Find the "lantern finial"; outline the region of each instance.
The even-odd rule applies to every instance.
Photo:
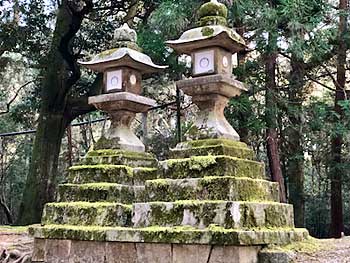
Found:
[[[211,0],[210,2],[203,4],[200,8],[198,12],[199,16],[199,25],[202,26],[217,25],[221,25],[226,26],[227,24],[228,9],[225,5],[220,3],[216,0]]]
[[[120,41],[127,41],[131,42],[136,43],[137,39],[137,34],[135,30],[131,29],[127,23],[126,23],[121,27],[116,29],[114,33],[114,40],[119,42]]]

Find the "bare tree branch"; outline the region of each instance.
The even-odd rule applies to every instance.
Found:
[[[10,109],[10,108],[12,104],[17,98],[22,89],[23,89],[27,86],[35,82],[37,80],[34,80],[30,81],[26,83],[20,87],[18,89],[13,97],[6,105],[6,109],[5,111],[1,111],[0,114],[1,115],[9,113]]]

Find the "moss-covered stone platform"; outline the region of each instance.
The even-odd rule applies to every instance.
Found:
[[[41,226],[32,226],[29,231],[37,239],[36,254],[40,255],[40,250],[47,251],[54,240],[59,248],[68,242],[79,241],[82,247],[88,247],[91,242],[110,244],[117,243],[121,245],[135,244],[135,248],[141,244],[154,244],[153,248],[161,249],[163,244],[196,246],[193,253],[203,246],[228,248],[236,250],[248,248],[250,261],[232,261],[236,262],[257,262],[257,251],[263,246],[273,244],[286,244],[296,241],[301,241],[308,237],[308,232],[304,229],[294,229],[293,206],[279,203],[279,185],[265,179],[265,169],[263,164],[255,161],[253,152],[245,144],[229,140],[211,139],[180,144],[172,153],[172,159],[158,163],[151,155],[127,152],[106,150],[93,151],[89,153],[81,165],[70,168],[70,173],[67,183],[60,185],[58,193],[58,202],[46,205]],[[147,261],[138,261],[134,258],[124,262],[162,262],[154,258]],[[42,254],[37,257],[38,262],[50,262]],[[66,262],[91,262],[87,260]],[[222,262],[220,261],[194,261],[199,262]],[[183,263],[192,261],[168,261]]]

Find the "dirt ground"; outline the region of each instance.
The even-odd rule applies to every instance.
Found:
[[[313,262],[322,263],[350,263],[350,237],[345,237],[341,239],[330,239],[320,240],[321,248],[320,250],[312,253],[304,252],[298,253],[296,258],[293,262],[302,263],[315,263]]]
[[[0,227],[0,263],[31,263],[31,255],[33,248],[33,238],[29,237],[26,232],[26,228],[4,228]]]

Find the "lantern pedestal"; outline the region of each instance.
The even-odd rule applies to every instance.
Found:
[[[152,107],[156,105],[154,100],[141,96],[126,92],[106,94],[89,98],[89,104],[93,104],[98,109],[108,113],[111,119],[111,126],[106,135],[101,137],[94,147],[95,150],[106,149],[118,149],[137,152],[145,152],[145,146],[133,132],[131,128],[131,125],[137,113],[147,112]]]
[[[192,96],[192,100],[199,108],[198,116],[192,128],[189,133],[189,139],[222,138],[239,141],[240,138],[238,134],[228,122],[224,115],[224,110],[230,98],[240,95],[242,91],[246,90],[242,83],[234,79],[229,75],[218,74],[218,75],[199,77],[192,79],[177,81],[177,87],[184,91],[185,94]]]

